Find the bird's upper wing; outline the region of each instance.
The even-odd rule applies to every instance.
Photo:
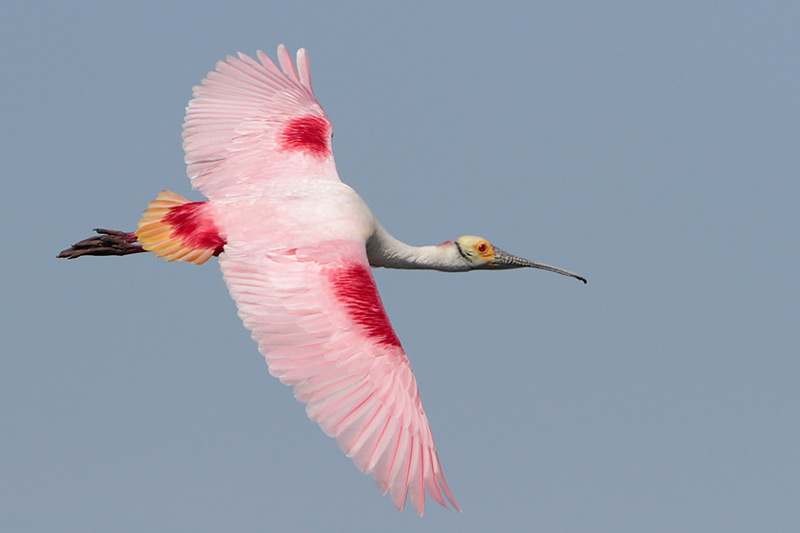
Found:
[[[459,508],[444,479],[431,432],[408,359],[386,315],[367,261],[363,243],[343,240],[307,247],[268,251],[246,242],[228,244],[220,258],[222,272],[242,318],[267,361],[270,373],[294,388],[295,397],[306,404],[307,413],[327,434],[336,438],[339,445],[363,472],[371,473],[382,492],[390,491],[393,503],[402,511],[407,495],[421,516],[423,510],[426,490],[438,503],[444,505],[443,493],[454,507]]]
[[[183,134],[187,172],[194,187],[211,199],[231,197],[268,188],[279,182],[300,177],[339,179],[331,150],[332,126],[313,94],[310,78],[308,56],[303,48],[297,52],[298,72],[294,67],[288,52],[282,44],[278,49],[278,57],[283,73],[263,52],[256,53],[260,63],[243,54],[218,62],[215,69],[195,88],[187,109]]]

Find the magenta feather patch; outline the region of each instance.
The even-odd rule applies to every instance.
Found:
[[[291,119],[281,132],[281,146],[284,150],[293,151],[302,151],[314,155],[321,159],[331,155],[329,143],[331,127],[327,120],[314,116],[309,115]]]
[[[401,343],[393,329],[384,308],[373,278],[367,266],[357,264],[333,271],[330,277],[336,297],[346,308],[349,314],[355,322],[364,328],[369,336],[381,343],[392,346],[401,347]]]
[[[193,202],[170,208],[163,220],[172,227],[172,236],[179,238],[183,244],[195,248],[214,249],[217,256],[223,251],[223,246],[227,243],[221,237],[217,228],[208,210],[208,202]]]

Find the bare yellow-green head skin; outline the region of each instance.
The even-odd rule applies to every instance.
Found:
[[[455,244],[459,252],[472,269],[502,269],[525,268],[534,268],[546,270],[577,279],[586,284],[587,280],[580,275],[555,267],[531,261],[511,254],[494,246],[484,238],[470,235],[466,235],[456,239]]]

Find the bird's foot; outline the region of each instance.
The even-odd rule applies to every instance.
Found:
[[[137,244],[137,236],[132,232],[125,232],[116,230],[98,229],[93,230],[100,235],[83,240],[60,252],[57,257],[62,258],[73,259],[85,255],[103,256],[114,255],[125,255],[147,251],[141,245]]]

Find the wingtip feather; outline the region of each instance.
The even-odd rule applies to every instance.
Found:
[[[277,54],[280,66],[286,76],[296,83],[301,84],[294,66],[292,62],[291,57],[286,47],[282,43],[278,47]]]
[[[310,65],[307,51],[303,48],[301,48],[297,51],[296,62],[299,75],[301,82],[309,92],[313,93],[313,91],[310,74]]]

